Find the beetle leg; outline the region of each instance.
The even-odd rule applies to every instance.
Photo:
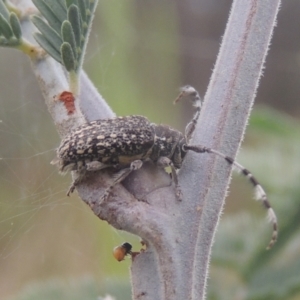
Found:
[[[107,188],[106,189],[103,195],[100,200],[100,202],[107,200],[114,186],[119,183],[123,181],[131,172],[139,169],[142,167],[143,163],[141,160],[136,160],[132,162],[131,162],[130,166],[131,167],[122,169],[119,171],[114,175],[113,176],[113,181],[111,185]]]
[[[93,161],[91,162],[80,162],[76,165],[77,171],[78,176],[73,181],[67,193],[67,196],[70,196],[74,191],[76,187],[82,180],[84,178],[87,171],[97,171],[111,166],[102,163],[98,161]],[[74,164],[70,164],[70,167],[71,165],[74,169]]]
[[[202,106],[202,101],[197,90],[192,87],[193,86],[186,85],[180,89],[180,93],[176,100],[174,101],[174,105],[175,104],[182,99],[187,99],[192,102],[192,104],[196,109],[196,111],[193,117],[193,118],[188,124],[185,129],[185,137],[188,142],[191,138],[196,127],[200,114]]]
[[[172,161],[167,157],[160,157],[157,161],[157,165],[164,168],[169,167],[171,168],[172,179],[174,183],[175,187],[176,195],[177,198],[180,202],[182,199],[182,193],[178,182],[178,178],[176,170]]]
[[[76,165],[76,170],[77,176],[73,181],[67,193],[67,196],[71,196],[69,195],[74,192],[76,185],[77,185],[81,182],[84,177],[86,173],[86,166],[84,162],[83,161],[79,161]]]
[[[86,170],[89,171],[97,171],[110,167],[110,166],[101,162],[97,161],[94,161],[86,163]]]
[[[78,171],[79,176],[78,174],[77,178],[74,179],[67,193],[67,196],[70,196],[70,193],[71,195],[74,191],[77,185],[81,182],[85,175],[85,171],[84,171],[80,173]]]

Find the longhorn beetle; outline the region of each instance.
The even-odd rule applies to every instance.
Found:
[[[113,177],[113,181],[109,187],[105,190],[100,200],[103,201],[108,198],[114,186],[122,181],[133,171],[141,168],[144,161],[151,160],[159,166],[163,168],[170,166],[173,181],[175,186],[176,197],[181,200],[182,196],[178,181],[176,170],[180,169],[184,158],[188,150],[200,153],[210,153],[221,157],[247,178],[253,186],[256,192],[256,198],[262,202],[263,206],[267,209],[269,219],[273,227],[273,233],[267,249],[269,249],[273,246],[277,239],[278,232],[277,227],[277,219],[275,213],[270,204],[263,188],[251,173],[245,168],[233,159],[214,149],[199,145],[190,145],[189,142],[194,131],[200,114],[202,103],[201,99],[197,91],[192,86],[184,86],[175,102],[183,98],[190,100],[196,109],[194,116],[191,121],[186,127],[184,134],[166,125],[159,125],[149,122],[147,118],[136,115],[98,120],[87,123],[80,126],[63,139],[57,151],[58,158],[51,163],[58,164],[60,173],[65,173],[69,171],[77,171],[77,177],[73,182],[67,194],[68,195],[73,192],[77,184],[81,182],[87,172],[100,170],[106,168],[111,167],[116,169],[116,173]]]

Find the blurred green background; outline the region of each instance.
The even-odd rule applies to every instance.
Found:
[[[59,144],[59,138],[45,105],[27,58],[19,52],[1,48],[0,61],[1,78],[0,85],[0,299],[97,299],[97,296],[109,293],[122,300],[130,300],[129,270],[130,260],[120,263],[116,262],[111,255],[113,247],[127,240],[138,248],[139,238],[116,230],[96,218],[75,193],[69,198],[64,195],[70,183],[70,176],[60,177],[50,162],[55,155],[55,149]],[[279,240],[272,251],[264,251],[270,237],[270,226],[266,223],[263,208],[252,200],[252,189],[242,177],[234,176],[214,244],[207,299],[300,299],[300,240],[299,235],[300,213],[300,100],[300,2],[296,0],[283,2],[256,100],[256,104],[238,160],[252,171],[265,187],[279,219]],[[100,92],[118,115],[137,114],[145,115],[154,122],[170,124],[182,131],[191,117],[192,109],[181,104],[172,105],[180,86],[191,83],[204,96],[214,64],[232,1],[168,1],[100,0],[95,18],[85,61],[85,69]]]

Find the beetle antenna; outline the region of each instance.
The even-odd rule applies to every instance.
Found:
[[[196,109],[196,110],[192,119],[187,125],[185,129],[185,137],[187,142],[190,140],[194,131],[199,118],[203,102],[199,94],[196,89],[189,85],[183,86],[185,87],[180,88],[180,93],[176,99],[174,100],[173,104],[175,104],[180,101],[180,100],[185,99],[189,100]]]
[[[278,227],[276,214],[271,206],[266,194],[266,193],[261,185],[251,173],[251,172],[244,167],[232,158],[216,150],[198,145],[184,145],[183,149],[184,151],[189,150],[199,153],[212,153],[218,156],[223,158],[231,165],[240,173],[244,175],[253,186],[255,190],[255,199],[262,202],[263,206],[267,209],[269,222],[271,222],[273,230],[272,236],[268,246],[267,245],[267,250],[271,249],[277,240],[278,234]]]

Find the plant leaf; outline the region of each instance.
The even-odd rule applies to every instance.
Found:
[[[66,5],[68,9],[72,4],[73,4],[77,6],[78,4],[77,0],[66,0]]]
[[[80,47],[81,41],[81,24],[80,13],[78,7],[73,4],[69,7],[68,12],[68,19],[71,24],[75,38],[77,48],[78,47]]]
[[[37,16],[32,17],[33,22],[39,30],[41,34],[36,34],[34,35],[38,43],[55,59],[66,66],[68,66],[68,70],[79,72],[81,68],[91,25],[92,18],[98,1],[96,0],[58,0],[54,1],[46,0],[32,0],[46,21]],[[67,59],[67,55],[71,55],[71,57]],[[65,43],[70,44],[67,47]]]
[[[21,26],[18,18],[16,14],[12,12],[10,15],[10,25],[14,35],[17,39],[17,40],[21,40],[22,34]]]
[[[75,38],[75,34],[74,34],[72,26],[70,22],[68,21],[64,21],[62,25],[62,34],[63,42],[64,42],[68,43],[71,47],[73,52],[74,58],[77,59],[76,43]]]
[[[61,30],[61,24],[63,20],[60,19],[58,15],[56,15],[52,9],[52,7],[50,7],[48,1],[46,4],[44,0],[31,0],[48,22],[49,24],[52,28],[54,30],[60,35]],[[53,8],[55,9],[58,7],[56,6]],[[51,1],[51,3],[53,2],[55,1]]]
[[[63,64],[69,73],[70,72],[76,70],[76,62],[73,50],[70,44],[66,42],[64,42],[61,47],[61,55]]]
[[[81,17],[83,22],[86,22],[87,20],[86,8],[85,1],[83,0],[79,0],[78,3],[78,5],[80,12]]]
[[[53,49],[54,47],[59,54],[60,48],[60,47],[63,41],[59,34],[50,27],[41,17],[37,16],[33,16],[32,19],[33,24],[37,27],[42,34],[47,41],[48,39],[49,45],[50,43]],[[44,49],[47,51],[48,53],[48,49]]]
[[[45,37],[45,36],[38,32],[37,31],[34,36],[36,40],[41,47],[47,51],[47,53],[57,61],[60,63],[62,63],[61,55],[59,51],[57,51]]]
[[[3,36],[4,35],[5,38],[9,40],[10,39],[13,37],[13,32],[11,28],[9,23],[8,22],[3,16],[4,15],[0,15],[0,34],[1,32]]]
[[[46,3],[51,10],[57,17],[59,19],[61,23],[66,19],[67,14],[67,10],[65,5],[60,1],[54,0],[56,1],[47,1]]]
[[[6,6],[5,6],[3,1],[0,1],[0,14],[5,18],[3,19],[9,20],[9,12]]]

